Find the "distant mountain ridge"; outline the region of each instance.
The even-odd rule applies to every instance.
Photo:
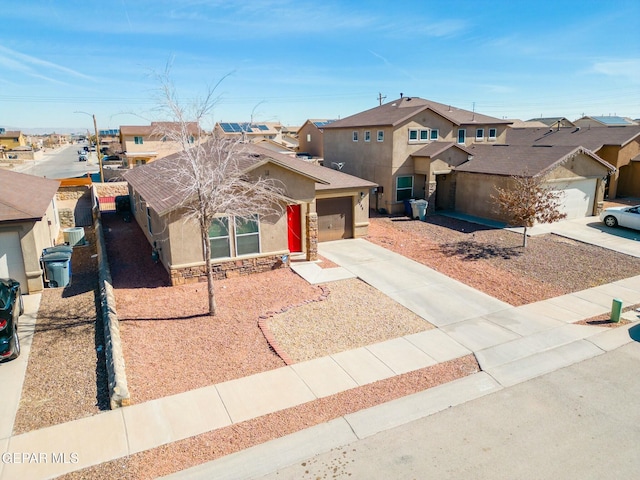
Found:
[[[24,134],[31,135],[40,135],[56,133],[57,134],[65,134],[76,133],[85,134],[87,130],[86,128],[67,128],[55,127],[33,128],[23,128],[19,127],[11,126],[0,125],[0,128],[3,128],[7,131],[20,131]]]

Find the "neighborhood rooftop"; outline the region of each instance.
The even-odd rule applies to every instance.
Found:
[[[423,111],[430,110],[447,119],[456,125],[469,124],[487,125],[492,124],[501,125],[511,123],[507,120],[503,120],[474,112],[416,97],[402,97],[396,100],[368,110],[325,125],[323,129],[333,129],[350,127],[373,126],[395,126]]]
[[[42,218],[51,203],[51,199],[55,195],[60,183],[59,181],[18,173],[0,168],[0,192],[12,192],[11,195],[3,194],[0,198],[0,221],[12,221],[38,219]]]
[[[616,168],[590,151],[580,147],[571,146],[509,145],[493,144],[495,145],[473,145],[468,148],[473,155],[472,159],[456,168],[456,171],[510,176],[515,175],[536,176],[547,172],[573,155],[579,153],[585,154],[607,167],[612,172]]]
[[[512,145],[553,145],[582,146],[595,152],[605,145],[616,145],[623,146],[640,136],[640,126],[626,126],[624,127],[589,127],[531,128],[512,129],[508,130],[506,143]]]

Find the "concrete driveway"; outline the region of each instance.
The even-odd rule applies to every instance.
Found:
[[[635,257],[640,257],[640,231],[620,227],[614,228],[606,227],[597,216],[592,216],[547,224],[536,225],[532,228],[528,229],[527,233],[532,236],[550,233],[615,251]],[[522,228],[509,228],[510,231],[522,232]]]

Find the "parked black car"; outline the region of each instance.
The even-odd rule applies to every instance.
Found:
[[[14,359],[18,357],[20,353],[20,344],[17,330],[19,316],[24,313],[24,306],[20,287],[20,283],[12,279],[0,279],[0,362]]]

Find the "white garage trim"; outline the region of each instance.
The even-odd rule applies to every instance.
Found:
[[[593,209],[597,183],[597,179],[592,178],[590,179],[562,180],[562,181],[549,182],[548,184],[554,191],[563,192],[560,210],[567,215],[566,219],[582,218],[593,214]]]
[[[0,278],[12,278],[18,281],[21,285],[24,292],[28,291],[27,282],[27,278],[25,270],[23,255],[18,232],[0,232]]]

